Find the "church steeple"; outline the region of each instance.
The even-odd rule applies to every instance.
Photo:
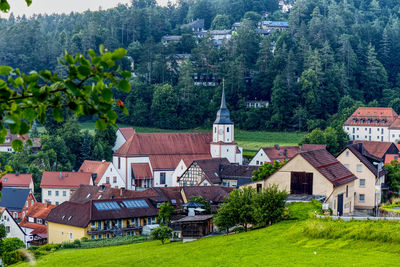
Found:
[[[220,109],[218,110],[215,122],[213,123],[216,124],[233,124],[233,123],[230,118],[230,113],[226,105],[225,95],[224,86],[223,87],[222,91],[221,104]]]

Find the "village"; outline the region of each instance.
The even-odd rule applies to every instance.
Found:
[[[85,160],[78,171],[43,172],[41,183],[42,202],[38,202],[34,196],[32,174],[7,173],[2,177],[1,222],[5,226],[7,237],[15,237],[24,242],[25,246],[68,243],[84,239],[108,239],[121,236],[148,235],[159,226],[159,209],[167,203],[173,208],[174,214],[171,219],[174,240],[192,241],[222,231],[213,225],[213,215],[229,197],[232,191],[253,188],[258,193],[274,185],[289,194],[286,202],[310,202],[314,200],[321,202],[325,214],[343,217],[396,217],[392,214],[379,209],[387,199],[389,186],[385,179],[387,172],[383,166],[393,161],[399,161],[399,147],[396,143],[400,138],[397,127],[400,117],[390,108],[360,107],[347,119],[343,126],[351,140],[336,156],[328,152],[324,144],[304,144],[300,146],[286,146],[262,147],[251,160],[244,164],[242,147],[237,146],[234,136],[234,124],[231,119],[223,90],[220,105],[211,133],[136,133],[133,128],[119,128],[116,133],[117,137],[114,148],[113,162]],[[260,180],[254,181],[254,172],[261,167],[279,163],[281,168]],[[207,212],[200,200],[210,204],[211,209]]]

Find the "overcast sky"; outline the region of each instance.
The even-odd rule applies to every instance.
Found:
[[[43,13],[51,14],[54,13],[69,13],[73,11],[78,12],[82,12],[89,9],[92,10],[98,10],[100,6],[104,9],[106,9],[117,6],[120,3],[125,4],[131,2],[130,0],[32,0],[32,5],[28,8],[26,5],[25,0],[8,0],[9,4],[10,2],[11,9],[9,13],[13,12],[15,16],[22,15],[30,16],[34,14]],[[158,0],[156,1],[162,5],[165,5],[168,0]],[[7,15],[1,14],[0,17],[8,17],[8,13]]]

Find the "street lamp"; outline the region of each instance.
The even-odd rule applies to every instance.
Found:
[[[375,217],[379,216],[378,215],[378,201],[377,196],[378,192],[381,192],[380,174],[381,169],[382,170],[383,165],[385,164],[382,162],[373,162],[373,164],[377,166],[377,181],[375,185]]]

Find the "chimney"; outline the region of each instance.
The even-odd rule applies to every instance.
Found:
[[[62,172],[59,172],[59,179],[62,179]]]
[[[103,159],[102,162],[103,163],[106,161]]]
[[[16,172],[15,175],[18,176],[19,176],[19,172]]]
[[[287,149],[284,149],[284,156],[287,157],[287,151],[288,153]]]
[[[280,150],[280,146],[277,144],[274,145],[274,146],[276,150]]]

